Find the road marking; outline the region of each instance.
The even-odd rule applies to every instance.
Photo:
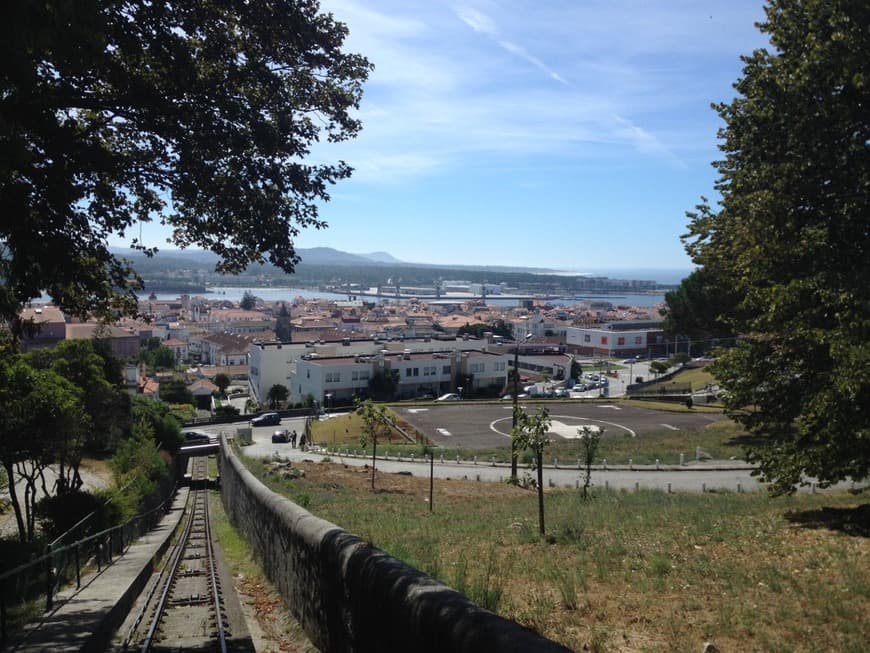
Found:
[[[441,428],[437,428],[436,431],[440,434],[444,436],[452,436],[452,435],[448,430]]]
[[[428,408],[413,408],[411,409],[406,409],[407,412],[413,414],[419,413],[421,412],[425,412],[429,410]]]
[[[622,409],[621,407],[613,405],[599,405],[598,407],[600,408],[617,410],[617,411]]]
[[[661,424],[661,426],[674,431],[678,431],[681,430],[677,427],[667,424]]]
[[[625,431],[631,437],[636,437],[636,432],[624,425],[608,421],[577,416],[552,414],[551,416],[551,426],[554,422],[558,423],[559,418],[566,420],[566,424],[572,420],[583,422],[585,424],[576,424],[570,427],[575,429],[592,422],[609,426]],[[506,422],[512,418],[500,418],[491,422],[489,426],[491,431],[509,438],[511,437],[509,429],[507,432],[503,431],[497,426],[499,422]]]

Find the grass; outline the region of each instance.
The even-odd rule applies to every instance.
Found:
[[[264,575],[261,565],[243,535],[231,525],[216,491],[209,494],[211,522],[214,534],[233,580],[233,584],[243,604],[248,609],[247,619],[256,650],[265,653],[276,653],[280,651],[297,651],[301,653],[313,653],[317,650],[310,642],[297,621],[290,615],[278,593]]]
[[[702,390],[709,384],[715,383],[715,379],[705,366],[702,368],[688,368],[681,371],[674,375],[671,380],[678,383],[690,383],[693,391]]]
[[[772,499],[763,494],[668,494],[652,491],[626,493],[596,490],[594,499],[583,501],[577,491],[551,490],[546,494],[547,538],[538,538],[535,494],[501,484],[451,480],[436,481],[434,512],[427,511],[428,480],[379,473],[375,492],[367,489],[368,471],[338,465],[305,463],[306,477],[290,481],[268,473],[268,463],[247,461],[255,474],[289,497],[304,496],[311,511],[355,533],[504,615],[576,650],[623,651],[699,651],[704,641],[714,641],[720,650],[859,651],[867,647],[866,620],[870,604],[870,557],[867,499],[846,494],[804,495]]]
[[[713,458],[722,460],[743,458],[745,434],[742,428],[731,420],[723,419],[696,430],[673,431],[665,429],[635,437],[607,432],[600,442],[596,465],[605,460],[612,465],[626,465],[630,460],[635,464],[652,464],[658,459],[663,464],[679,464],[679,454],[683,452],[686,462],[694,458],[695,448],[699,447]],[[458,454],[462,460],[471,460],[475,455],[481,464],[493,462],[510,463],[510,447],[488,449],[434,448],[436,458],[443,456],[445,460],[454,460]],[[543,454],[545,465],[552,465],[556,461],[565,466],[574,466],[581,455],[580,445],[577,441],[552,441]],[[378,455],[409,458],[413,454],[417,460],[426,456],[426,449],[421,445],[404,444],[395,439],[392,443],[382,442],[378,444]],[[350,438],[344,448],[360,452],[372,450],[359,447],[358,438]],[[525,466],[531,462],[530,453],[524,452],[519,455],[519,462]],[[333,418],[324,423],[339,422],[345,418]],[[314,440],[332,446],[331,441]]]

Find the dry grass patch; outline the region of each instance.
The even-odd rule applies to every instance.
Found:
[[[324,517],[470,596],[473,600],[576,650],[641,651],[699,651],[704,641],[714,641],[721,650],[858,651],[866,645],[866,616],[870,611],[870,557],[866,530],[860,528],[867,515],[867,498],[844,494],[795,496],[773,500],[762,494],[685,494],[599,492],[592,501],[583,501],[575,491],[550,490],[546,497],[548,536],[538,538],[535,493],[504,485],[453,479],[435,481],[434,513],[427,506],[429,479],[378,473],[375,492],[369,489],[369,470],[328,463],[304,463],[305,478],[290,481],[267,472],[268,464],[248,461],[254,471],[276,489]]]

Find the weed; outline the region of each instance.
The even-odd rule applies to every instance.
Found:
[[[671,561],[667,557],[659,555],[654,555],[649,565],[649,574],[655,578],[662,578],[671,573],[672,569]]]
[[[452,566],[453,570],[451,586],[458,592],[468,595],[468,562],[464,555],[460,553],[459,556]]]
[[[482,607],[493,612],[497,612],[502,596],[502,586],[498,572],[497,557],[497,553],[494,546],[490,548],[482,577],[471,589],[469,598]]]

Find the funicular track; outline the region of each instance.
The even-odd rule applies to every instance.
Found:
[[[152,586],[129,634],[125,640],[123,650],[158,651],[212,651],[227,653],[228,627],[209,519],[206,458],[192,458],[191,486],[187,509],[188,515],[183,531],[166,557],[157,580]]]

